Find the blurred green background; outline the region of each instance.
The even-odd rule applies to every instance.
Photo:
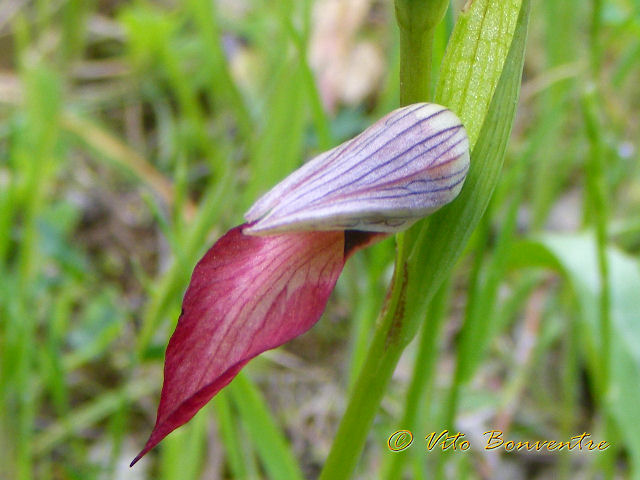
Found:
[[[242,376],[131,470],[127,467],[152,430],[161,385],[164,348],[179,314],[182,296],[195,262],[222,232],[242,222],[242,213],[263,192],[310,157],[349,138],[398,105],[398,40],[391,0],[192,0],[178,1],[58,0],[0,0],[0,479],[115,479],[316,478],[327,454],[352,381],[361,363],[392,272],[394,246],[392,238],[355,256],[347,266],[323,318],[310,333],[251,362]],[[638,145],[640,130],[640,0],[539,0],[533,6],[520,104],[503,176],[486,216],[433,310],[444,319],[436,333],[423,334],[402,357],[358,469],[357,478],[429,478],[433,471],[446,478],[554,478],[601,475],[605,478],[640,478],[640,175]],[[483,431],[501,429],[509,440],[566,440],[585,431],[613,445],[605,452],[484,452]],[[472,444],[472,452],[451,455],[425,451],[423,436],[446,429],[450,418]],[[408,400],[415,403],[414,445],[403,453],[389,453],[387,439],[400,425]],[[436,38],[435,73],[462,2],[453,2]],[[436,364],[423,365],[421,355],[430,345],[439,350]]]

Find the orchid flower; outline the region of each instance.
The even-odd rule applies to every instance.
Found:
[[[416,221],[453,200],[461,190],[469,165],[468,138],[460,120],[450,111],[440,105],[421,103],[398,109],[388,114],[356,137],[313,159],[289,176],[258,200],[245,215],[247,222],[232,229],[219,239],[196,265],[184,297],[180,318],[166,350],[163,385],[155,426],[144,448],[133,461],[131,466],[171,432],[191,419],[211,398],[231,381],[248,361],[265,351],[277,347],[309,330],[319,319],[347,259],[356,251],[390,234],[407,228]]]

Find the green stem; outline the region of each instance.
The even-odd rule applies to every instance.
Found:
[[[400,102],[402,106],[428,100],[431,96],[430,82],[432,66],[432,55],[434,38],[432,30],[428,31],[401,31],[400,40]]]
[[[404,240],[404,234],[397,236],[397,254],[393,285],[366,359],[354,388],[325,465],[320,476],[320,480],[336,480],[349,478],[357,463],[373,420],[401,354],[416,332],[419,322],[404,322],[405,291],[407,282],[407,251]],[[448,4],[446,0],[430,0],[419,2],[407,0],[396,0],[396,13],[400,31],[401,56],[400,83],[402,105],[428,100],[434,28],[442,18]]]
[[[432,95],[430,86],[435,28],[443,18],[449,2],[441,0],[395,0],[396,17],[399,28],[400,40],[400,102],[402,106],[418,102],[428,101]]]
[[[438,356],[438,349],[437,345],[443,326],[451,291],[452,282],[450,275],[433,298],[429,305],[427,319],[422,328],[420,335],[417,354],[414,362],[413,377],[406,394],[404,413],[401,421],[398,425],[398,429],[408,429],[414,432],[421,425],[429,424],[421,417],[421,413],[429,411],[435,368]],[[407,456],[394,454],[390,459],[382,477],[389,479],[402,478],[403,472],[407,465]]]
[[[395,286],[403,283],[404,274],[398,272],[405,272],[403,267],[394,274],[394,285],[367,356],[351,395],[347,409],[342,419],[325,465],[320,476],[320,480],[336,480],[349,478],[356,465],[374,417],[378,409],[399,358],[407,342],[401,342],[396,336],[398,329],[394,328],[401,322],[402,308],[398,306],[404,304],[403,294],[404,288]]]

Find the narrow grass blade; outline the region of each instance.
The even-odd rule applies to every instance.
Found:
[[[241,415],[250,434],[251,439],[266,470],[270,479],[302,480],[304,477],[297,464],[295,458],[282,434],[276,425],[263,398],[256,387],[241,373],[229,387],[231,396]]]

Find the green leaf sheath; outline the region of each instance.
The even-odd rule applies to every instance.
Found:
[[[407,268],[410,281],[407,296],[407,317],[412,314],[420,318],[430,298],[455,263],[485,211],[499,177],[517,106],[527,33],[529,1],[524,0],[522,4],[508,54],[503,62],[489,57],[504,67],[483,122],[480,134],[471,154],[471,166],[461,193],[457,199],[434,214],[422,225],[418,224],[406,233],[407,241],[411,252],[407,264]],[[473,119],[474,112],[478,112],[485,99],[474,94],[465,103],[466,107],[458,113],[462,119]],[[483,93],[489,97],[493,90],[486,88]],[[517,11],[511,11],[510,15],[517,15]],[[492,17],[485,13],[487,20]],[[479,7],[481,2],[473,2]]]

